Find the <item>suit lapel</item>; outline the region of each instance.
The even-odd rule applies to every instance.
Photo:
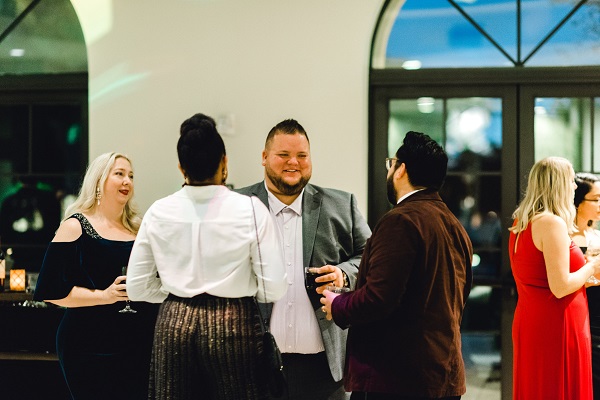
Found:
[[[262,181],[253,186],[251,191],[253,196],[255,196],[259,198],[268,209],[269,207],[268,198],[268,194],[265,185],[264,181]]]
[[[321,208],[321,204],[322,198],[320,193],[316,191],[312,185],[307,185],[304,190],[303,198],[302,219],[303,252],[303,262],[305,267],[310,267],[309,263],[311,259],[313,252],[316,234]]]

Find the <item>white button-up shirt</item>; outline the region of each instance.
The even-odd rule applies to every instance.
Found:
[[[276,222],[281,240],[289,288],[284,296],[278,301],[274,305],[270,322],[270,330],[273,334],[282,353],[291,353],[312,354],[324,351],[324,347],[318,322],[305,288],[303,257],[302,222],[302,204],[303,192],[288,207],[267,190],[270,211]]]
[[[255,296],[262,302],[276,301],[284,294],[288,286],[277,229],[268,210],[258,198],[252,198],[257,224],[255,228],[251,198],[231,191],[224,186],[187,186],[169,196],[155,202],[145,214],[130,256],[127,274],[127,293],[132,301],[162,302],[169,293],[187,298],[206,293],[216,296],[232,298]],[[257,242],[257,228],[262,259],[262,266],[259,261]]]

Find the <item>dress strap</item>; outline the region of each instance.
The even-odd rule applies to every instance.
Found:
[[[86,233],[89,236],[95,239],[102,239],[102,238],[96,231],[85,216],[80,213],[76,213],[72,215],[68,218],[76,218],[80,223],[83,229]]]

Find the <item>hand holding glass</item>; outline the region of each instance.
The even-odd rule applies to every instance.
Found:
[[[305,280],[306,288],[310,291],[316,291],[317,287],[318,287],[325,284],[325,282],[316,282],[316,278],[322,275],[317,272],[315,272],[319,269],[315,267],[305,267]]]
[[[119,313],[137,313],[137,311],[131,308],[130,305],[130,299],[126,300],[126,305],[124,309],[119,310]],[[123,267],[122,268],[122,275],[126,275],[127,271],[127,267],[125,266]],[[120,282],[124,284],[127,282],[125,281]]]
[[[600,256],[600,247],[588,247],[585,253],[585,255],[588,261],[589,261]],[[599,280],[593,275],[591,275],[587,280],[587,282],[591,284],[596,285],[600,284],[600,280]]]

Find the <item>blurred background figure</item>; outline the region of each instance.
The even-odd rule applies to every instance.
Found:
[[[16,191],[5,198],[0,208],[0,235],[4,248],[12,248],[13,267],[29,270],[39,271],[43,259],[47,244],[52,238],[60,222],[61,216],[61,205],[56,193],[48,186],[40,182],[34,177],[22,176],[16,184]]]
[[[593,174],[589,173],[577,173],[574,180],[578,187],[575,191],[574,202],[576,209],[576,217],[575,222],[578,230],[572,234],[572,238],[576,245],[580,247],[585,254],[587,248],[600,248],[600,231],[597,230],[597,224],[600,219],[600,178]],[[591,334],[592,338],[592,370],[594,391],[597,397],[600,395],[600,288],[591,285],[587,290]]]

